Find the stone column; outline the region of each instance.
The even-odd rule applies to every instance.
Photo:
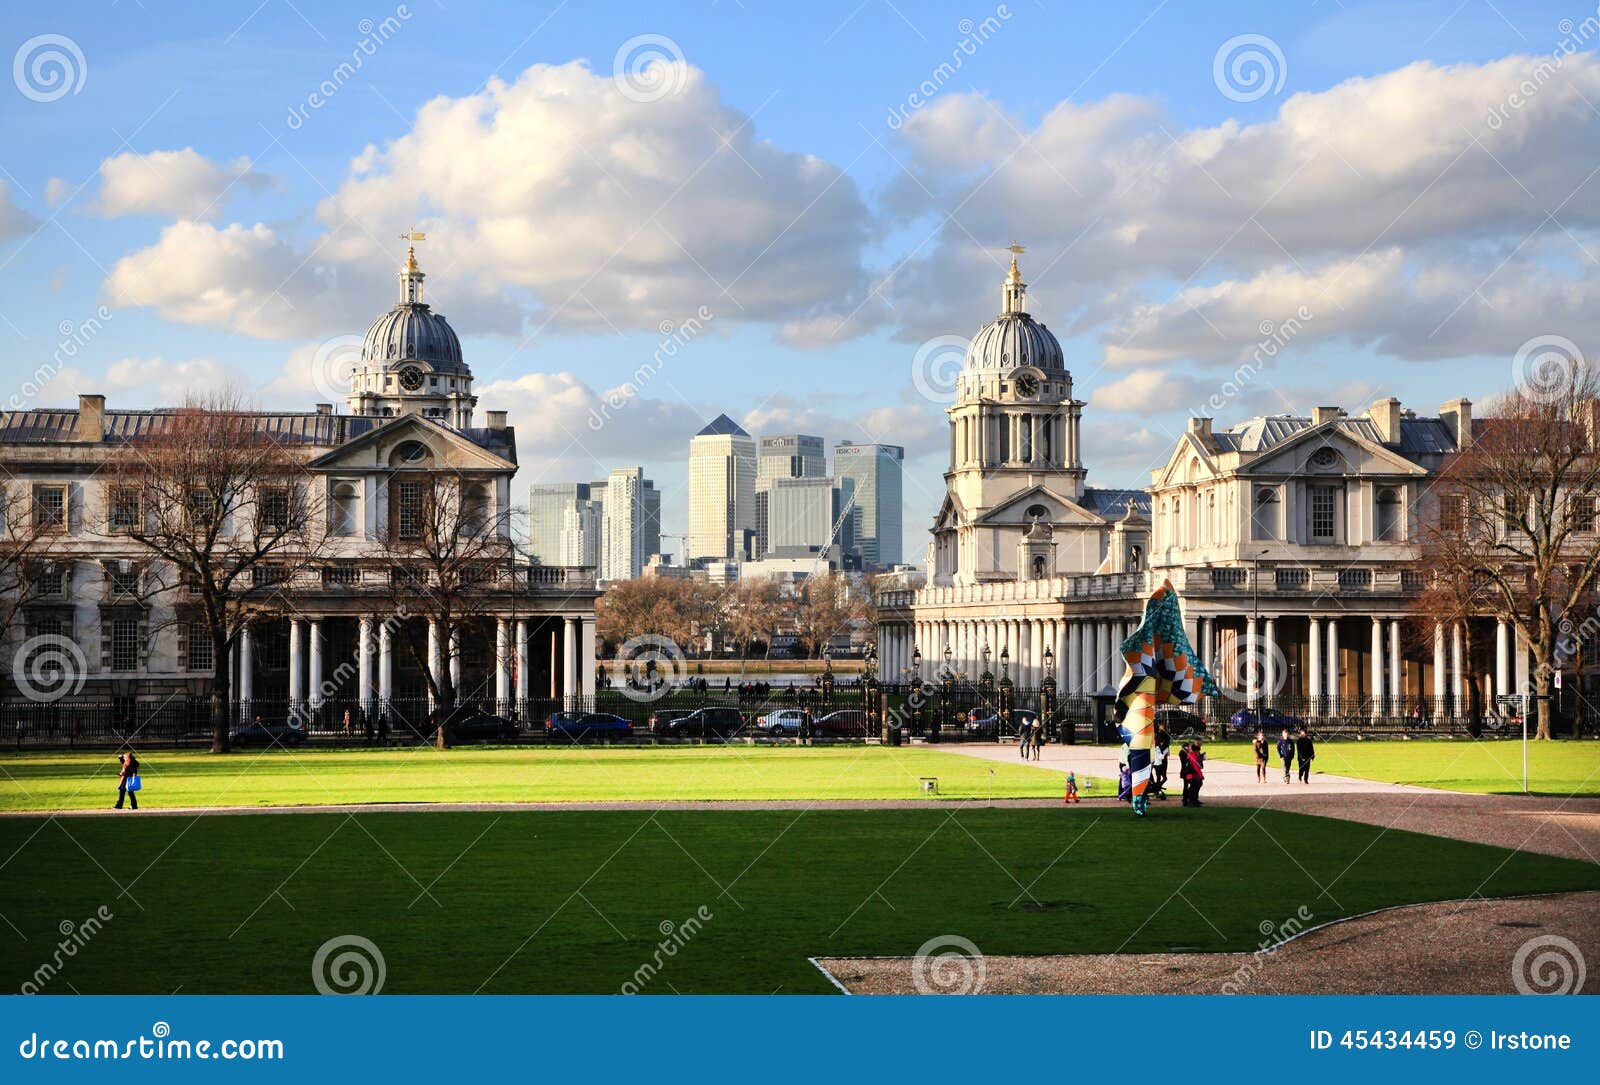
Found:
[[[1262,670],[1264,685],[1263,696],[1269,699],[1277,699],[1281,694],[1280,682],[1283,676],[1279,674],[1275,619],[1267,616],[1263,623],[1263,639],[1259,649],[1263,657]]]
[[[1245,690],[1246,704],[1251,707],[1256,707],[1260,693],[1259,668],[1260,659],[1258,631],[1256,618],[1252,616],[1246,618],[1245,631],[1243,642],[1245,657],[1243,661],[1243,671],[1245,679]]]
[[[429,617],[427,646],[428,658],[428,670],[434,684],[439,684],[442,680],[440,632],[437,620]],[[428,699],[430,709],[437,708],[437,700],[431,687],[429,688]]]
[[[1496,623],[1495,695],[1501,695],[1511,692],[1512,674],[1510,624],[1507,619],[1499,618]]]
[[[1342,685],[1340,679],[1340,655],[1338,619],[1332,617],[1328,622],[1326,642],[1327,650],[1327,682],[1325,695],[1328,699],[1330,715],[1340,710],[1339,700],[1342,694]]]
[[[1322,665],[1321,632],[1321,621],[1314,616],[1308,619],[1308,656],[1306,693],[1310,706],[1309,714],[1313,716],[1321,715]]]
[[[450,682],[453,692],[454,704],[459,705],[463,702],[462,675],[461,639],[461,629],[459,625],[450,632],[448,640],[448,659]]]
[[[240,720],[246,722],[250,720],[252,712],[250,703],[253,699],[254,662],[253,657],[253,637],[251,627],[246,624],[241,627],[238,638],[239,652],[239,678],[237,690],[237,696],[240,703]]]
[[[323,678],[321,621],[318,617],[308,620],[309,660],[309,678],[308,703],[313,710],[319,708],[323,702],[322,690]]]
[[[1432,691],[1433,700],[1432,719],[1439,720],[1445,717],[1446,681],[1447,670],[1444,626],[1440,623],[1436,623],[1434,629]]]
[[[527,619],[517,619],[515,626],[515,692],[518,716],[526,714],[526,705],[529,695],[529,628]],[[613,677],[618,682],[625,681],[625,676],[617,675]]]
[[[505,618],[496,618],[495,681],[496,713],[506,713],[506,704],[510,699],[511,658],[510,635],[510,622]]]
[[[1388,646],[1389,672],[1388,689],[1391,712],[1397,716],[1404,712],[1404,675],[1400,636],[1400,619],[1390,619],[1388,631]]]
[[[580,632],[577,618],[564,618],[562,623],[563,635],[562,700],[567,709],[575,709],[579,691],[577,678]]]
[[[594,663],[596,640],[596,620],[585,616],[581,621],[581,629],[579,665],[579,691],[592,711],[595,692],[595,672]]]
[[[299,619],[292,617],[289,621],[288,664],[288,699],[291,711],[299,705],[303,696],[303,686],[301,660],[301,624]]]
[[[1382,620],[1377,617],[1372,617],[1371,623],[1370,659],[1371,711],[1372,718],[1377,718],[1383,714],[1384,682]]]
[[[387,710],[393,698],[393,652],[391,619],[386,619],[378,626],[378,694],[380,710]]]
[[[1465,714],[1465,676],[1463,650],[1463,631],[1460,623],[1452,623],[1451,630],[1451,681],[1450,686],[1453,710],[1453,714],[1458,716]]]
[[[362,615],[358,620],[358,701],[363,711],[370,711],[373,690],[372,659],[372,617]]]
[[[1109,675],[1110,663],[1113,652],[1113,630],[1111,621],[1096,621],[1094,664],[1091,692],[1097,691],[1113,680]]]

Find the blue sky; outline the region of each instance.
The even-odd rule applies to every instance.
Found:
[[[967,336],[997,309],[1006,242],[1024,241],[1034,312],[1061,335],[1083,399],[1091,483],[1142,484],[1195,411],[1228,425],[1252,414],[1396,396],[1425,414],[1456,394],[1484,399],[1512,383],[1519,344],[1556,334],[1593,353],[1600,181],[1589,184],[1600,121],[1591,3],[1053,3],[579,4],[442,2],[185,4],[127,0],[0,13],[0,38],[15,61],[0,117],[0,325],[17,405],[71,405],[79,391],[104,391],[114,407],[169,403],[187,388],[234,382],[271,407],[328,400],[343,342],[391,304],[402,229],[425,228],[429,297],[461,333],[485,409],[510,408],[528,481],[597,477],[613,466],[642,462],[664,488],[668,530],[683,531],[686,445],[698,423],[724,411],[756,430],[907,444],[907,552],[918,556],[943,484],[942,336]],[[30,379],[101,305],[113,316],[37,391]],[[27,62],[57,46],[41,34],[68,39],[69,91]],[[1246,34],[1244,68],[1231,74],[1223,44]],[[1276,333],[1271,365],[1237,375]],[[659,62],[630,83],[627,58]],[[638,373],[674,334],[673,356]]]

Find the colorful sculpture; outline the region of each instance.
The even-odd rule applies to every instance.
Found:
[[[1151,753],[1155,739],[1155,712],[1160,706],[1193,704],[1203,695],[1217,696],[1219,688],[1198,658],[1185,633],[1177,593],[1168,580],[1148,599],[1140,626],[1119,646],[1127,667],[1119,688],[1119,701],[1124,711],[1120,723],[1121,737],[1128,747],[1128,761],[1132,779],[1132,806],[1137,816],[1146,813],[1151,772]]]

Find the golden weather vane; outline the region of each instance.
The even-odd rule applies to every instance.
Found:
[[[425,232],[409,230],[399,235],[401,240],[407,240],[413,242],[426,240],[426,236]]]
[[[1026,252],[1026,247],[1013,240],[1006,250],[1010,252],[1015,256]]]

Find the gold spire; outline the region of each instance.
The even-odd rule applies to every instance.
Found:
[[[1003,287],[1003,297],[1002,314],[1024,313],[1026,285],[1022,280],[1016,256],[1026,251],[1025,246],[1013,241],[1006,249],[1013,254],[1007,278]]]
[[[414,243],[408,247],[407,259],[403,269],[410,272],[419,270],[415,257]],[[400,239],[414,242],[426,240],[426,232],[408,230],[400,235]]]
[[[400,235],[400,239],[413,242],[408,248],[407,256],[399,274],[400,286],[400,300],[402,304],[420,304],[422,300],[422,281],[424,277],[416,260],[414,242],[425,240],[427,235],[421,231],[408,231]]]
[[[1021,278],[1016,256],[1026,251],[1026,247],[1014,241],[1008,247],[1008,251],[1013,253],[1007,281],[1011,283],[1020,282]]]

